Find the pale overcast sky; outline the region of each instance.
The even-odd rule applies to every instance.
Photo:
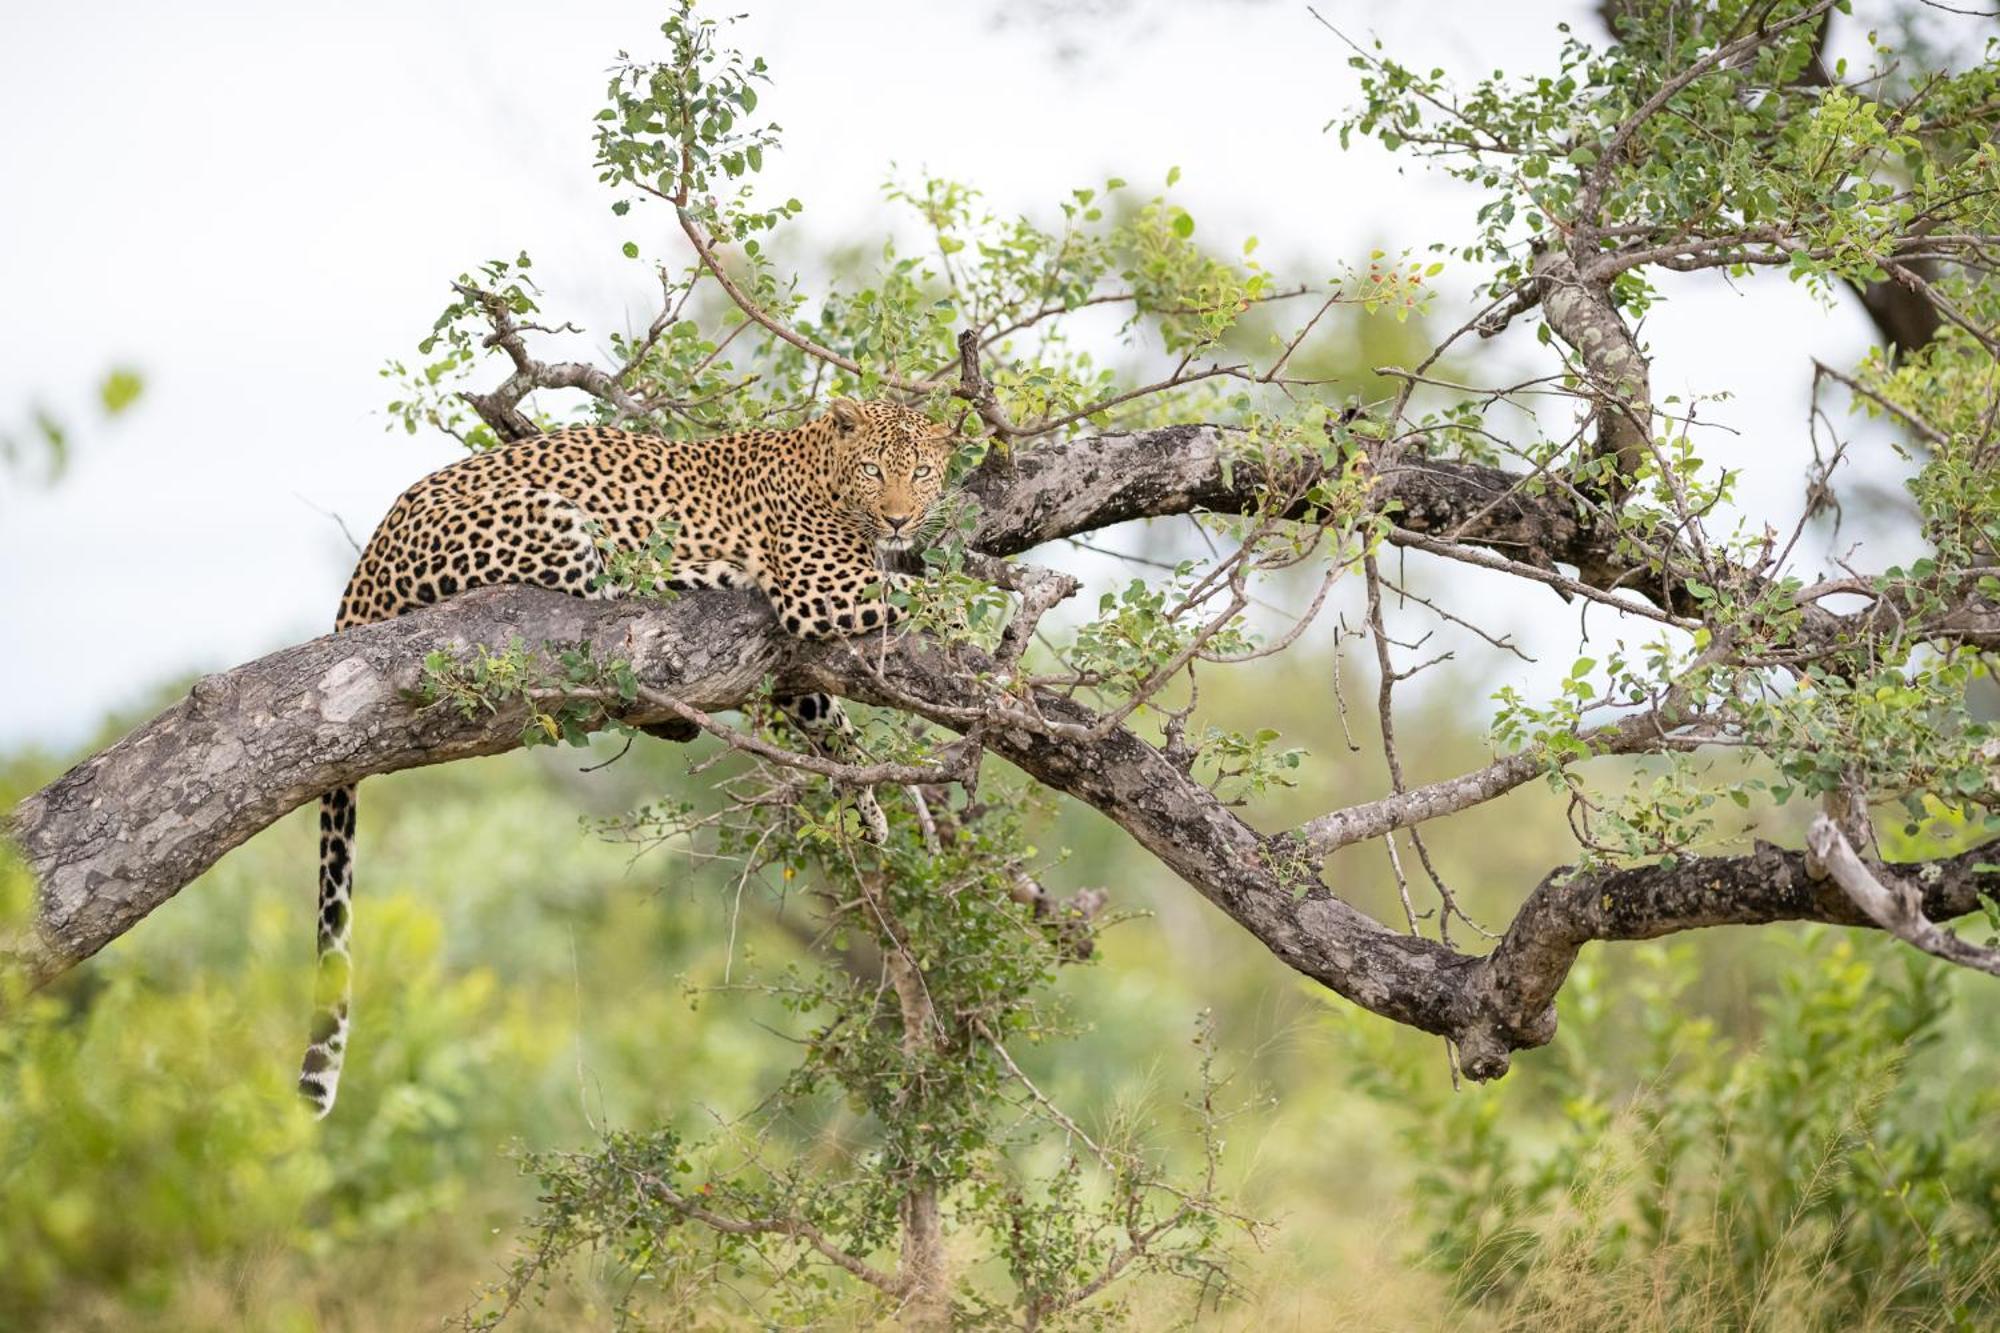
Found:
[[[654,53],[663,5],[636,0],[349,3],[9,3],[0,55],[0,297],[0,429],[17,429],[40,400],[80,425],[76,466],[53,491],[0,476],[0,742],[72,743],[110,709],[181,671],[223,667],[325,630],[353,557],[329,510],[364,537],[403,486],[456,455],[449,440],[384,433],[382,361],[407,354],[447,297],[445,280],[483,258],[530,250],[557,312],[601,335],[640,320],[650,284],[615,252],[640,219],[614,220],[590,167],[590,124],[614,52]],[[1321,126],[1351,99],[1355,78],[1334,38],[1291,0],[1097,0],[1069,18],[1050,0],[1001,25],[1003,1],[737,0],[740,45],[765,55],[776,79],[764,105],[786,132],[761,188],[807,201],[803,234],[827,242],[879,234],[886,217],[878,188],[895,163],[974,181],[1000,211],[1046,211],[1069,188],[1117,174],[1150,186],[1179,164],[1182,199],[1212,237],[1260,236],[1265,257],[1312,256],[1322,276],[1382,239],[1405,245],[1462,238],[1476,199],[1368,148],[1343,156]],[[1809,355],[1851,361],[1867,327],[1851,305],[1829,314],[1781,282],[1763,280],[1741,295],[1717,281],[1688,282],[1648,322],[1659,394],[1731,390],[1716,414],[1743,433],[1753,501],[1797,512]],[[1563,18],[1595,33],[1586,4],[1325,2],[1318,8],[1357,36],[1373,30],[1410,61],[1463,73],[1546,67]],[[113,363],[144,372],[146,397],[127,419],[99,428],[86,409],[94,382]]]

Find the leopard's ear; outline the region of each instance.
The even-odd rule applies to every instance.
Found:
[[[928,432],[928,438],[935,441],[943,441],[951,439],[961,433],[964,417],[958,425],[947,423],[932,423]],[[966,408],[968,414],[973,410]]]
[[[852,399],[841,397],[837,397],[830,401],[828,414],[842,433],[857,433],[865,426],[866,418],[862,404]]]

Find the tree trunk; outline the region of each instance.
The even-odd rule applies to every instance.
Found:
[[[905,1197],[901,1210],[902,1227],[901,1273],[908,1287],[899,1318],[902,1327],[924,1333],[938,1333],[951,1327],[950,1288],[938,1194],[933,1184],[920,1180]]]

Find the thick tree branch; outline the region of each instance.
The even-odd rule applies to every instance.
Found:
[[[764,608],[747,596],[653,605],[593,602],[524,588],[470,593],[443,608],[292,647],[197,682],[187,697],[29,798],[14,811],[11,831],[41,885],[39,937],[9,946],[41,978],[102,948],[236,846],[299,804],[368,775],[514,749],[529,718],[525,706],[467,720],[450,707],[416,708],[411,700],[427,654],[525,642],[589,642],[601,652],[649,663],[648,682],[697,707],[735,707],[780,660]]]
[[[11,829],[42,889],[37,928],[4,947],[41,980],[102,948],[257,830],[327,789],[377,773],[513,749],[527,720],[525,708],[464,716],[448,706],[419,707],[411,698],[427,654],[509,644],[586,643],[602,658],[629,661],[645,690],[626,720],[647,724],[744,704],[767,678],[904,708],[961,731],[1047,785],[1096,807],[1292,967],[1374,1012],[1459,1042],[1466,1071],[1482,1079],[1505,1072],[1509,1051],[1547,1041],[1554,1031],[1553,997],[1578,947],[1591,938],[1636,938],[1725,921],[1858,919],[1852,903],[1794,878],[1790,853],[1544,882],[1490,960],[1390,930],[1340,899],[1319,878],[1327,849],[1459,807],[1513,785],[1535,766],[1505,759],[1486,773],[1410,792],[1317,821],[1306,837],[1255,831],[1161,750],[1071,700],[1044,693],[1011,705],[990,682],[1009,674],[974,651],[913,639],[807,644],[784,635],[754,593],[703,592],[669,603],[591,602],[532,587],[483,589],[413,615],[315,640],[199,682],[187,698],[21,803]],[[992,556],[1132,518],[1257,507],[1266,481],[1219,428],[1191,425],[1042,446],[968,482],[982,506],[976,544]],[[1503,549],[1570,552],[1582,566],[1604,559],[1562,495],[1537,499],[1496,468],[1414,461],[1377,478],[1376,504],[1396,503],[1404,526]],[[1967,910],[1970,860],[1937,863],[1938,917]],[[1319,464],[1301,460],[1276,492],[1289,495]],[[1619,724],[1608,742],[1647,735],[1643,720]]]
[[[1585,388],[1593,403],[1596,430],[1595,457],[1611,461],[1616,473],[1601,487],[1615,499],[1623,497],[1651,447],[1653,408],[1650,395],[1649,365],[1630,330],[1611,302],[1608,283],[1584,273],[1565,251],[1551,248],[1537,257],[1534,269],[1549,329],[1574,352],[1587,380]]]
[[[1528,1012],[1552,1002],[1582,944],[1602,940],[1642,940],[1702,927],[1806,921],[1853,926],[1876,925],[1831,879],[1813,874],[1809,854],[1761,844],[1747,856],[1691,858],[1672,865],[1617,869],[1572,875],[1568,867],[1554,871],[1530,895],[1478,979],[1488,1001],[1501,1013]],[[1994,860],[1995,849],[1989,845],[1953,857],[1906,867],[1923,887],[1923,913],[1930,918],[1951,918],[1979,909],[1979,892],[1993,893],[2000,878],[1977,868]]]

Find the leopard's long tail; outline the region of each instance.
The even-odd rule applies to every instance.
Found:
[[[336,787],[321,798],[318,909],[316,921],[317,961],[312,1024],[298,1084],[301,1095],[314,1107],[316,1117],[324,1117],[333,1106],[348,1040],[351,991],[351,917],[354,839],[357,807],[355,786]]]

